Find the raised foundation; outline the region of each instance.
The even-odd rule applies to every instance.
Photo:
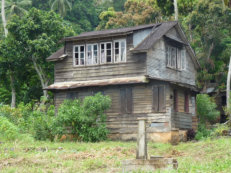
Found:
[[[186,132],[188,131],[182,130],[174,130],[170,132],[157,132],[147,133],[147,135],[148,141],[153,142],[160,142],[162,143],[175,142],[177,143],[182,141],[186,141],[187,139]],[[112,140],[132,141],[136,141],[137,139],[137,133],[132,133],[134,134],[128,133],[130,134],[109,134],[108,138],[109,137]]]

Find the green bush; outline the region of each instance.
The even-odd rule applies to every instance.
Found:
[[[206,94],[201,94],[197,95],[197,114],[199,117],[200,124],[201,123],[212,122],[218,118],[220,114],[221,113],[217,110],[216,109],[217,105],[216,105],[215,101]]]
[[[198,128],[198,130],[195,137],[196,140],[200,140],[208,137],[211,135],[212,130],[208,129],[205,124],[199,123]]]
[[[95,96],[91,96],[85,97],[84,101],[76,100],[65,100],[63,104],[60,107],[58,111],[58,115],[55,120],[53,126],[54,134],[64,135],[62,134],[70,133],[74,135],[78,135],[79,139],[83,141],[90,142],[94,142],[104,140],[107,138],[108,131],[105,123],[106,119],[106,115],[104,114],[105,110],[109,109],[111,104],[111,100],[109,96],[104,96],[98,92]],[[69,130],[68,132],[67,127]]]
[[[215,128],[214,127],[212,134],[211,132],[211,136],[215,137],[227,135],[227,134],[230,129],[230,127],[226,124],[217,124]]]
[[[8,140],[15,140],[19,135],[19,129],[5,117],[1,116],[0,117],[0,134],[1,138]]]
[[[30,117],[28,120],[32,126],[31,128],[33,130],[30,132],[36,140],[46,140],[48,139],[53,140],[54,138],[52,131],[52,127],[54,119],[54,106],[50,106],[52,107],[49,107],[47,112],[43,112],[39,110],[36,110],[32,112]]]
[[[207,128],[207,124],[210,123],[211,123],[217,119],[219,117],[220,113],[220,112],[216,110],[217,105],[216,104],[214,100],[206,94],[200,94],[198,95],[197,96],[197,114],[199,118],[199,121],[198,130],[196,134],[195,139],[198,140],[209,137],[211,134],[212,130]]]

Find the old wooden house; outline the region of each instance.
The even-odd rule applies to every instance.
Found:
[[[55,83],[46,88],[54,93],[54,100],[56,108],[66,99],[80,99],[98,92],[111,96],[112,102],[112,106],[107,112],[107,126],[110,131],[110,138],[114,139],[129,140],[136,138],[137,130],[137,118],[144,117],[151,121],[148,133],[149,138],[155,141],[167,141],[171,140],[174,132],[193,128],[196,117],[195,97],[197,92],[195,81],[197,72],[199,65],[194,53],[185,36],[178,22],[165,22],[163,23],[153,24],[124,28],[99,31],[87,32],[73,37],[63,38],[65,46],[46,59],[55,63],[54,82]]]

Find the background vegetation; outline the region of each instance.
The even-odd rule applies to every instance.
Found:
[[[174,7],[173,0],[87,0],[51,0],[47,1],[43,0],[5,0],[5,6],[6,22],[9,34],[5,39],[6,35],[1,21],[0,35],[0,103],[10,104],[14,107],[21,102],[27,103],[32,102],[45,102],[48,98],[52,98],[52,93],[44,93],[42,89],[53,82],[53,64],[45,61],[45,59],[62,46],[58,41],[66,36],[76,35],[82,32],[90,31],[100,29],[106,29],[130,26],[174,20]],[[216,87],[217,92],[225,90],[225,86],[228,68],[227,66],[231,52],[231,15],[230,2],[225,0],[178,0],[178,8],[179,14],[178,19],[184,30],[198,58],[202,67],[199,71],[197,85],[205,91],[208,87],[209,83],[214,83]],[[45,96],[46,99],[41,100],[41,96]]]

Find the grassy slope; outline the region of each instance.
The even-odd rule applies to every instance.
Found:
[[[113,142],[89,143],[73,143],[69,142],[63,143],[39,142],[16,142],[10,143],[0,143],[0,172],[18,172],[22,173],[37,172],[94,172],[122,172],[121,161],[135,158],[136,148],[136,142]],[[219,138],[221,139],[207,140],[194,143],[182,143],[176,146],[172,146],[169,144],[163,144],[149,143],[148,152],[151,155],[164,155],[164,156],[177,158],[179,165],[178,171],[171,171],[174,172],[223,172],[231,172],[231,138]],[[156,171],[161,173],[164,171]]]

